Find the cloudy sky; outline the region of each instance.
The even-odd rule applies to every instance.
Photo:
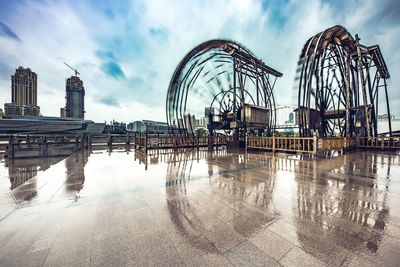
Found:
[[[244,45],[270,66],[282,72],[284,76],[278,80],[275,89],[278,103],[282,105],[295,103],[294,77],[300,50],[308,38],[328,27],[338,24],[345,26],[352,34],[359,33],[362,44],[369,45],[379,44],[391,74],[389,85],[393,113],[400,117],[400,74],[400,1],[394,0],[341,0],[337,1],[315,0],[273,0],[269,1],[247,0],[219,1],[167,0],[109,1],[105,0],[71,1],[0,0],[0,105],[11,101],[10,77],[18,66],[29,67],[38,74],[38,101],[43,115],[58,116],[60,107],[65,106],[65,79],[74,73],[64,65],[64,61],[79,69],[86,91],[86,118],[101,122],[114,119],[128,122],[141,119],[165,120],[165,102],[168,85],[174,69],[183,56],[198,44],[209,39],[224,38],[235,40]]]

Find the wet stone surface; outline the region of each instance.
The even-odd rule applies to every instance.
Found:
[[[400,152],[359,151],[328,158],[309,159],[296,155],[261,153],[228,153],[225,149],[213,150],[151,151],[148,155],[132,150],[115,149],[111,151],[103,150],[81,151],[66,158],[11,160],[1,160],[0,166],[0,266],[233,266],[398,266],[400,261]]]

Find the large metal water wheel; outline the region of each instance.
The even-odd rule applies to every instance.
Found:
[[[344,137],[359,136],[378,136],[377,122],[379,107],[379,92],[384,90],[386,101],[386,110],[388,117],[389,133],[391,133],[390,111],[388,99],[386,81],[390,76],[378,45],[367,47],[360,44],[357,34],[355,39],[343,26],[334,26],[310,38],[305,44],[300,57],[298,68],[298,78],[299,82],[298,95],[297,122],[299,126],[299,132],[301,136],[309,136],[316,132],[321,136],[340,136]]]
[[[275,104],[273,89],[276,78],[282,76],[281,73],[267,66],[260,60],[254,57],[252,53],[242,45],[226,40],[212,40],[200,44],[190,51],[182,60],[177,67],[171,79],[167,94],[166,109],[167,120],[171,131],[187,135],[195,135],[195,129],[201,124],[208,130],[210,135],[221,133],[244,136],[248,130],[271,133],[275,125]],[[258,113],[258,120],[252,121],[251,116],[255,117]]]

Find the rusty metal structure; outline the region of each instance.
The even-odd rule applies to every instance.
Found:
[[[169,85],[166,103],[166,116],[170,131],[184,135],[196,135],[196,129],[202,126],[208,131],[209,135],[223,134],[232,135],[238,140],[250,131],[260,134],[271,134],[275,124],[275,102],[273,90],[277,77],[281,77],[282,73],[268,66],[261,60],[256,58],[247,48],[233,41],[219,39],[204,42],[195,47],[184,57],[176,68]]]
[[[300,136],[311,136],[315,131],[322,137],[338,136],[343,137],[370,137],[378,135],[377,126],[378,113],[380,100],[379,95],[383,88],[390,133],[391,136],[391,119],[386,80],[391,78],[380,49],[378,45],[368,46],[360,44],[358,34],[354,37],[343,27],[337,25],[315,35],[306,42],[301,53],[297,71],[299,85],[298,90],[298,106],[296,110]]]

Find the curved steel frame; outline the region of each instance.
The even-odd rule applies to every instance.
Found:
[[[211,115],[208,124],[208,129],[212,135],[217,129],[229,130],[232,122],[238,122],[236,132],[246,132],[246,124],[241,116],[243,104],[251,104],[255,106],[267,108],[271,112],[267,124],[266,131],[270,134],[275,124],[275,102],[273,88],[277,77],[282,77],[281,73],[267,66],[260,60],[255,58],[253,54],[245,47],[232,41],[219,39],[204,42],[197,46],[184,57],[176,68],[169,85],[166,103],[166,118],[171,131],[177,131],[183,134],[194,134],[191,117],[191,109],[207,108],[216,110],[215,117],[219,117],[224,123],[213,123]],[[205,106],[199,107],[194,104],[200,98],[204,98]]]
[[[299,126],[299,132],[301,136],[310,136],[316,130],[320,136],[332,136],[336,135],[344,137],[359,136],[378,136],[377,123],[379,103],[379,88],[384,87],[390,135],[391,131],[390,109],[388,99],[386,79],[391,78],[378,45],[367,47],[359,43],[358,35],[353,38],[349,32],[342,26],[334,26],[310,38],[305,44],[300,57],[298,68],[299,89],[298,94],[297,122]]]

